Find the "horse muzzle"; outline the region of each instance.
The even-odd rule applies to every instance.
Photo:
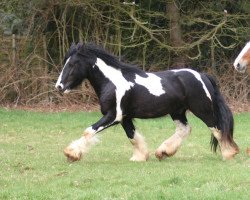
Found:
[[[71,90],[63,85],[61,82],[60,84],[56,84],[56,86],[55,86],[57,90],[61,93],[65,93],[65,94],[70,92]]]
[[[64,87],[62,83],[58,84],[55,85],[55,86],[58,91],[63,93],[64,91]]]
[[[236,70],[241,73],[245,73],[247,66],[245,65],[241,65],[239,62],[235,67]]]

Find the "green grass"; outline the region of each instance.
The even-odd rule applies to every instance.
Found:
[[[22,111],[12,111],[0,108],[0,199],[112,199],[210,199],[250,199],[250,159],[245,152],[250,143],[249,123],[250,113],[235,114],[235,139],[242,152],[232,161],[222,161],[220,153],[214,154],[209,149],[210,133],[208,128],[198,119],[191,114],[187,115],[193,132],[184,143],[179,152],[173,157],[160,162],[154,157],[154,151],[162,142],[174,132],[174,125],[169,117],[155,120],[136,120],[135,123],[140,133],[144,135],[148,144],[151,155],[148,162],[136,163],[128,161],[132,154],[132,147],[124,132],[119,125],[108,129],[100,133],[101,142],[93,148],[81,161],[69,164],[61,151],[72,141],[79,138],[84,129],[99,119],[100,113],[86,113],[80,112],[70,113],[66,112],[56,113],[41,113]]]

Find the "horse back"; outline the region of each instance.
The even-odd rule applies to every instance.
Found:
[[[135,84],[133,88],[129,91],[127,93],[122,100],[123,110],[128,113],[125,115],[130,115],[131,117],[142,118],[151,118],[163,116],[171,113],[178,109],[184,105],[185,97],[185,89],[182,84],[178,78],[173,72],[169,71],[160,71],[162,72],[150,73],[151,74],[161,78],[160,84],[162,85],[154,84],[154,80],[150,82],[151,86],[151,89],[139,84]],[[159,87],[161,87],[162,93],[153,92],[152,90],[159,90]]]

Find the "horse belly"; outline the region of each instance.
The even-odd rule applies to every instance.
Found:
[[[168,98],[166,96],[164,97],[157,97],[145,98],[133,101],[131,108],[131,113],[133,113],[133,117],[138,118],[154,118],[164,116],[172,112],[175,107],[179,106],[177,102],[179,101],[174,99]]]

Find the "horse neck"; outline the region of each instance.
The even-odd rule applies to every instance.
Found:
[[[131,76],[137,74],[145,75],[145,72],[138,69],[134,69],[131,67],[127,67],[127,69],[125,70],[118,69],[107,64],[101,59],[97,58],[97,60],[95,64],[95,66],[91,67],[90,71],[89,72],[89,80],[92,85],[94,88],[99,98],[102,93],[102,91],[107,89],[106,85],[110,83],[111,81],[117,88],[119,84],[120,85],[127,84],[128,81],[125,79],[124,75],[128,75],[129,74]],[[116,81],[119,80],[119,83]]]
[[[87,78],[94,89],[96,94],[97,94],[98,98],[100,98],[102,91],[105,86],[108,82],[105,78],[103,74],[93,66],[89,70],[88,76]]]

